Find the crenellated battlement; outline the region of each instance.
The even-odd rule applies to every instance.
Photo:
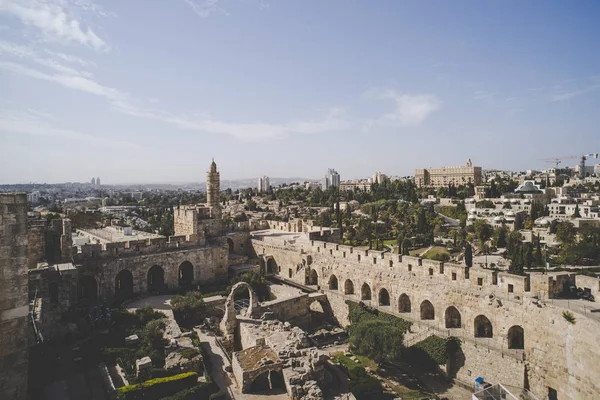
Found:
[[[191,248],[198,247],[206,245],[205,240],[197,235],[180,235],[176,236],[153,238],[98,244],[85,244],[73,247],[73,258],[78,261],[90,258],[96,258],[119,257],[136,256],[178,249]]]

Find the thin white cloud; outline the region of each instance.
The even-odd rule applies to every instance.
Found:
[[[108,46],[89,26],[85,27],[75,14],[74,9],[79,8],[85,11],[100,14],[97,7],[93,3],[79,0],[68,1],[64,0],[0,0],[0,14],[7,14],[17,18],[26,26],[39,30],[45,40],[75,42],[97,50],[107,50]]]
[[[0,55],[4,55],[20,59],[27,59],[41,65],[51,69],[62,74],[79,75],[89,77],[93,76],[89,72],[75,69],[69,66],[63,64],[54,59],[43,57],[31,48],[0,40]],[[55,55],[63,59],[70,57],[74,57],[73,59],[84,62],[84,61],[76,57],[67,55],[62,53],[58,53],[46,52]]]
[[[482,90],[478,90],[480,91],[475,91],[473,94],[473,99],[477,100],[481,100],[492,99],[496,94],[496,93],[488,91]]]
[[[54,122],[58,120],[48,113],[31,110],[27,112],[11,111],[0,111],[0,132],[4,132],[12,134],[27,135],[41,137],[49,137],[64,140],[74,140],[88,142],[113,148],[116,147],[140,148],[140,146],[134,143],[122,140],[108,139],[104,137],[97,137],[93,135],[59,127],[54,126]]]
[[[395,103],[395,107],[393,111],[385,114],[376,120],[368,121],[367,126],[378,125],[390,125],[401,126],[418,125],[422,123],[432,114],[442,107],[442,102],[437,96],[429,94],[399,94],[392,89],[373,89],[367,92],[367,96],[376,99],[392,99]]]
[[[596,83],[582,89],[567,92],[563,92],[552,95],[551,98],[552,101],[563,101],[568,100],[590,93],[600,90],[600,84]]]
[[[316,134],[349,129],[352,125],[346,117],[344,112],[337,108],[332,109],[324,117],[314,120],[278,124],[257,122],[249,123],[240,123],[219,121],[208,115],[191,116],[183,115],[177,115],[161,110],[142,107],[142,102],[120,90],[102,85],[91,78],[76,75],[48,74],[17,63],[9,62],[0,62],[0,68],[15,73],[37,79],[56,83],[64,87],[105,98],[116,111],[132,116],[160,121],[174,126],[181,129],[218,134],[224,134],[246,140],[257,140],[284,137],[291,134]]]
[[[195,14],[202,18],[207,18],[212,14],[218,11],[226,12],[226,10],[219,5],[220,0],[182,0],[191,7]]]

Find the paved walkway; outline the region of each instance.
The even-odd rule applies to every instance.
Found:
[[[210,373],[214,381],[219,387],[220,389],[225,391],[228,399],[235,400],[243,400],[246,398],[241,392],[232,374],[225,371],[226,367],[231,365],[223,350],[219,347],[214,336],[210,336],[199,329],[194,329],[197,333],[202,346],[209,357],[212,368]]]

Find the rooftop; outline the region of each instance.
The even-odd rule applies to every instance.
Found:
[[[78,229],[75,236],[79,238],[88,238],[91,243],[97,243],[102,244],[118,242],[123,242],[149,239],[162,238],[163,236],[156,234],[135,230],[130,227],[111,226],[99,229]]]

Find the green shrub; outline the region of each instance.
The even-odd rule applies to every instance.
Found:
[[[142,327],[151,321],[155,320],[164,319],[165,315],[159,311],[155,311],[150,305],[148,305],[140,309],[136,309],[135,314],[138,319],[139,326]]]
[[[573,313],[565,310],[562,314],[563,318],[568,322],[575,325],[576,319]]]
[[[175,319],[177,320],[178,324],[184,327],[190,328],[201,323],[204,319],[206,315],[206,312],[202,294],[198,292],[191,291],[183,295],[179,295],[172,297],[171,302]]]
[[[388,321],[378,320],[367,320],[369,319],[352,324],[348,330],[352,349],[359,354],[366,355],[379,363],[385,361],[393,362],[400,356],[403,346],[403,341],[404,333],[392,323]]]
[[[194,372],[189,372],[168,377],[151,379],[147,381],[133,385],[125,386],[118,389],[119,400],[156,399],[160,399],[171,395],[177,392],[194,386],[197,382],[198,374]]]
[[[454,354],[460,347],[460,340],[456,338],[452,337],[445,339],[433,335],[425,339],[404,350],[403,355],[404,359],[419,369],[426,371],[436,371],[439,365],[444,365],[450,356]]]
[[[370,309],[355,302],[351,301],[345,301],[349,309],[349,319],[351,323],[356,323],[371,320],[383,321],[391,323],[395,327],[404,335],[408,331],[412,325],[412,322],[403,319],[389,314],[380,312],[376,309]]]
[[[191,388],[180,391],[171,396],[167,397],[161,400],[202,400],[213,399],[214,394],[220,393],[219,388],[215,383],[211,382],[205,382]]]
[[[182,351],[181,352],[181,356],[189,360],[199,355],[200,355],[200,353],[197,349],[193,348],[189,348]]]
[[[349,375],[350,380],[349,385],[350,390],[358,400],[379,399],[383,394],[383,389],[379,380],[369,375],[364,368],[358,367],[350,370]]]

